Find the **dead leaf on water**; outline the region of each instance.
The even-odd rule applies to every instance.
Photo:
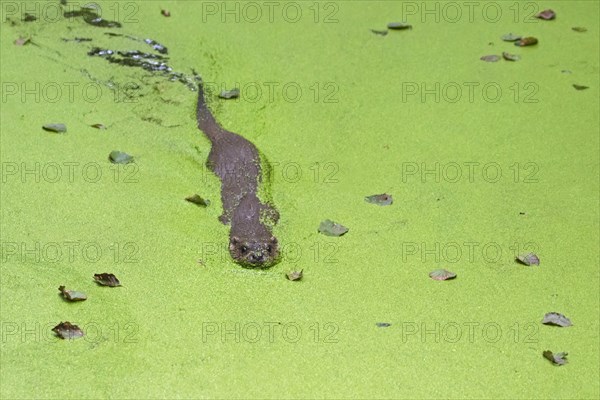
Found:
[[[569,354],[565,352],[558,353],[554,353],[549,350],[547,350],[543,352],[543,357],[549,360],[554,365],[565,365],[568,361],[567,362],[566,356]]]
[[[487,55],[481,57],[480,60],[488,62],[496,62],[500,60],[500,56],[496,55]]]
[[[60,323],[51,330],[56,333],[56,335],[62,339],[73,339],[85,336],[84,333],[78,326],[71,323],[67,321]]]
[[[569,318],[562,314],[555,312],[549,312],[551,313],[546,313],[543,319],[542,323],[546,325],[552,325],[556,326],[565,327],[572,326],[572,324]]]
[[[102,273],[100,274],[94,274],[94,280],[99,284],[103,286],[116,287],[121,286],[120,282],[119,281],[115,275],[110,273]]]
[[[541,12],[536,15],[537,18],[545,20],[550,20],[555,19],[556,15],[556,13],[551,9],[547,9]]]
[[[320,223],[320,225],[317,231],[323,234],[329,236],[342,236],[350,230],[348,228],[340,224],[334,222],[330,220],[325,220]]]
[[[521,57],[520,56],[515,54],[511,54],[507,52],[503,52],[502,55],[505,60],[510,61],[516,61],[520,60]]]
[[[540,261],[537,255],[533,253],[529,253],[527,254],[523,254],[516,257],[517,260],[523,264],[529,266],[535,265],[539,265]]]
[[[514,42],[514,45],[521,47],[536,45],[538,43],[538,39],[534,37],[525,37]]]
[[[65,286],[60,286],[58,289],[62,294],[65,299],[69,301],[83,301],[87,299],[87,297],[85,293],[71,290],[67,290],[66,291]]]
[[[59,123],[55,123],[57,124],[44,124],[42,128],[47,131],[55,133],[65,133],[67,129],[65,124]]]
[[[590,88],[587,86],[575,84],[573,84],[573,87],[577,90],[579,91],[584,90]]]
[[[365,201],[369,203],[376,204],[382,206],[390,205],[393,203],[393,199],[391,195],[387,194],[383,193],[385,194],[381,194],[373,195],[365,197]]]
[[[456,278],[456,274],[447,270],[443,269],[438,269],[429,273],[430,278],[441,281],[446,280],[450,280]]]
[[[301,280],[303,276],[303,270],[299,270],[301,271],[293,271],[286,274],[287,279],[291,281]]]

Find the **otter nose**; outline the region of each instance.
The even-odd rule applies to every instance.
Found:
[[[254,264],[261,263],[265,260],[265,257],[263,253],[261,252],[255,253],[257,252],[253,253],[249,256],[249,261]]]

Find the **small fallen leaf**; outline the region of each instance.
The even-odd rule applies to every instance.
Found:
[[[365,197],[365,201],[369,203],[376,204],[382,206],[390,205],[393,203],[393,199],[391,195],[385,194],[380,194],[376,195],[373,195]]]
[[[517,40],[519,40],[523,37],[521,35],[517,35],[510,33],[509,33],[502,36],[501,37],[502,40],[504,41],[513,42]]]
[[[573,84],[573,86],[576,90],[581,91],[579,90],[584,90],[590,88],[587,86],[575,84]]]
[[[543,319],[542,323],[548,325],[552,325],[556,326],[565,327],[572,326],[572,324],[569,318],[562,314],[555,312],[549,312],[551,313],[546,313]]]
[[[537,14],[536,17],[540,19],[547,20],[551,20],[555,18],[556,17],[556,13],[552,10],[551,9],[547,9]]]
[[[60,323],[52,329],[56,334],[56,335],[62,339],[73,339],[85,336],[84,333],[77,325],[72,324],[67,321]]]
[[[381,322],[377,322],[376,325],[378,327],[387,327],[391,326],[391,323]]]
[[[169,11],[164,9],[161,9],[161,14],[166,17],[170,17],[171,15]]]
[[[28,44],[31,42],[30,38],[28,38],[18,37],[14,42],[15,45],[18,46],[23,46]]]
[[[399,30],[412,29],[412,25],[409,24],[404,22],[392,22],[387,24],[387,28],[391,30]]]
[[[529,254],[525,254],[517,256],[516,259],[523,264],[529,266],[535,265],[539,265],[540,263],[538,256],[533,253],[527,253]]]
[[[568,362],[566,358],[567,354],[569,353],[563,352],[554,354],[551,350],[547,350],[543,352],[543,357],[547,359],[552,362],[553,365],[563,365],[567,363]]]
[[[202,197],[197,194],[195,194],[185,198],[186,201],[190,202],[199,206],[206,207],[210,205],[210,201],[202,198]]]
[[[510,61],[516,61],[520,60],[521,57],[520,56],[515,54],[511,54],[507,52],[503,52],[502,55],[505,60]]]
[[[65,286],[60,286],[58,289],[62,294],[65,299],[69,301],[83,301],[87,299],[87,297],[85,293],[76,291],[68,290],[65,289]]]
[[[514,45],[521,47],[528,46],[536,45],[538,43],[538,39],[534,37],[525,37],[514,42]]]
[[[384,36],[388,34],[388,30],[380,30],[370,29],[372,33],[376,34],[377,35]]]
[[[438,269],[429,273],[429,275],[432,279],[441,281],[454,279],[456,276],[456,274],[447,270],[443,269]]]
[[[303,270],[299,270],[301,271],[293,271],[286,274],[288,280],[292,281],[301,280],[303,276]]]
[[[91,125],[91,127],[98,129],[105,130],[103,129],[107,129],[106,126],[100,123],[95,124]]]
[[[59,124],[49,124],[43,125],[43,129],[50,132],[59,133],[65,133],[67,129],[66,130],[66,125],[61,123],[57,123]]]
[[[235,89],[221,91],[221,92],[219,95],[220,98],[227,99],[238,98],[240,93],[239,89],[237,88],[233,88]]]
[[[112,163],[119,164],[127,164],[133,161],[133,156],[123,152],[114,150],[116,151],[112,151],[109,155],[109,159]]]
[[[583,27],[573,27],[572,30],[576,32],[582,33],[587,32],[587,28]]]
[[[481,57],[480,60],[488,62],[496,62],[500,60],[500,56],[496,55],[487,55]]]
[[[110,273],[103,273],[99,274],[94,274],[94,280],[99,284],[103,286],[116,287],[121,285],[119,281],[115,275]]]
[[[330,220],[325,220],[320,223],[320,225],[317,231],[323,234],[329,236],[341,236],[348,232],[348,228],[340,224],[334,222]]]

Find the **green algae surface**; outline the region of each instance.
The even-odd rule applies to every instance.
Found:
[[[75,18],[56,18],[57,3],[2,3],[0,71],[2,84],[0,135],[2,169],[1,212],[1,398],[599,398],[598,136],[598,2],[478,2],[472,9],[461,3],[424,2],[99,2],[104,19],[122,22],[122,28],[98,28]],[[114,32],[156,40],[169,48],[169,66],[190,77],[195,69],[211,89],[210,105],[221,125],[252,140],[272,164],[272,198],[282,217],[274,230],[282,248],[282,262],[265,271],[244,269],[232,262],[227,251],[228,228],[220,223],[220,183],[204,165],[211,145],[195,124],[195,93],[184,84],[85,55],[94,46],[151,51],[141,43],[103,34]],[[51,332],[63,320],[83,328],[85,337],[62,341]],[[350,228],[343,237],[327,237],[316,232],[320,222],[328,218]],[[543,315],[555,311],[567,315],[574,325],[564,328],[541,325]],[[512,33],[539,38],[537,46],[518,48],[500,37]],[[86,302],[68,303],[58,295],[61,284],[87,293]],[[115,273],[123,286],[112,288],[95,285],[94,273]],[[385,192],[394,196],[394,205],[384,207],[366,203],[364,197]],[[554,366],[541,355],[546,350],[569,353],[567,365]],[[506,52],[520,54],[520,61],[482,62],[479,57]],[[429,279],[428,272],[443,268],[453,271],[458,278],[443,283]],[[107,157],[115,149],[134,156],[133,164],[111,164]],[[514,257],[533,251],[540,259],[540,266],[521,266]],[[413,28],[380,35],[371,32],[404,20]],[[212,203],[201,209],[184,199],[195,192]],[[218,92],[239,86],[240,99],[219,100]],[[65,123],[68,131],[59,135],[41,129],[49,123]],[[531,16],[550,7],[558,16],[549,22]],[[290,282],[284,274],[303,269],[304,279]],[[32,22],[21,21],[25,12],[38,17]],[[23,46],[12,45],[20,37],[32,39]],[[91,37],[92,42],[61,40]],[[575,91],[573,84],[590,87]]]

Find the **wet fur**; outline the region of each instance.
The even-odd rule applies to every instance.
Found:
[[[221,196],[223,207],[223,213],[218,219],[225,224],[231,223],[229,249],[232,258],[242,266],[264,268],[273,265],[277,260],[279,253],[277,240],[271,232],[271,226],[277,223],[279,216],[277,211],[272,204],[260,200],[258,193],[262,180],[261,156],[255,145],[238,134],[222,129],[207,106],[202,86],[200,83],[197,107],[197,119],[198,127],[211,142],[211,149],[206,165],[221,179]]]

